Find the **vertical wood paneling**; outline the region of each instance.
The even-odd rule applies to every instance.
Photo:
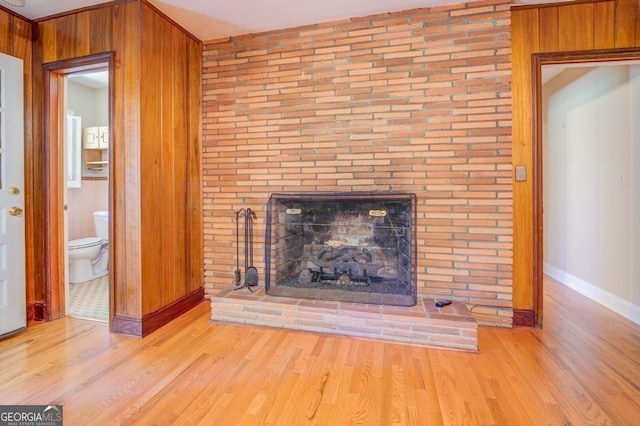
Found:
[[[636,37],[637,15],[638,7],[638,0],[617,0],[615,3],[615,48],[621,48],[632,47],[635,45]]]
[[[11,42],[12,36],[12,21],[14,17],[5,12],[0,10],[0,52],[11,54],[8,52],[12,52],[12,46]]]
[[[640,1],[636,1],[636,30],[635,34],[636,34],[635,46],[640,46]]]
[[[559,36],[559,51],[586,50],[592,50],[594,45],[593,31],[594,23],[594,5],[582,3],[572,5],[565,7],[559,6],[558,10]],[[546,38],[546,35],[541,34],[541,38]]]
[[[56,51],[57,44],[56,43],[56,24],[55,20],[48,20],[50,21],[45,21],[38,24],[39,41],[38,45],[42,48],[42,63],[46,63],[55,61],[58,59]]]
[[[614,8],[614,2],[599,2],[594,4],[594,14],[595,18],[594,23],[594,49],[610,49],[615,47]]]
[[[118,219],[123,222],[124,244],[126,248],[126,256],[123,263],[126,275],[123,287],[126,292],[126,310],[121,312],[137,318],[143,316],[142,305],[143,296],[142,289],[142,242],[143,232],[141,213],[142,207],[141,190],[141,94],[140,83],[141,77],[139,72],[141,64],[141,49],[139,37],[140,23],[140,6],[138,2],[124,3],[123,14],[120,18],[125,28],[125,36],[121,48],[121,59],[125,67],[123,75],[124,79],[121,83],[124,89],[123,97],[126,101],[123,110],[124,115],[122,123],[124,134],[122,147],[123,151],[123,163],[118,167],[124,186],[121,190],[124,203],[124,215]],[[156,99],[149,99],[150,103]]]
[[[55,20],[56,41],[56,60],[62,60],[82,56],[77,54],[78,39],[76,21],[77,15],[74,14],[61,17]]]
[[[27,230],[31,226],[38,231],[33,233],[33,252],[34,258],[33,281],[34,303],[40,302],[44,304],[45,297],[44,276],[47,269],[44,261],[45,243],[45,236],[42,230],[45,224],[43,221],[45,216],[44,211],[45,203],[42,188],[42,171],[44,167],[42,148],[42,129],[43,97],[42,65],[45,56],[44,47],[40,41],[43,34],[43,28],[34,26],[34,40],[32,44],[32,100],[32,145],[29,150],[25,151],[25,158],[31,158],[25,165],[25,169],[31,167],[33,172],[31,176],[24,176],[30,180],[31,185],[33,205],[31,221],[26,220]],[[31,274],[27,273],[27,282]],[[30,289],[28,285],[27,296]],[[28,157],[28,151],[32,156]],[[44,311],[43,315],[40,319],[44,319]]]
[[[111,50],[112,42],[112,8],[102,8],[89,11],[89,25],[90,31],[89,36],[90,50],[90,54],[95,54]]]
[[[513,99],[513,164],[527,164],[533,149],[533,136],[530,129],[535,125],[532,107],[532,73],[531,54],[546,52],[555,44],[556,35],[554,29],[547,23],[553,21],[552,12],[547,10],[549,6],[541,5],[537,7],[515,8],[512,12]],[[583,51],[628,47],[640,47],[640,37],[637,30],[640,26],[640,3],[636,0],[614,0],[589,3],[561,4],[550,8],[558,10],[558,52]],[[533,216],[534,193],[529,183],[514,182],[514,285],[513,289],[514,311],[520,309],[525,310],[534,309],[534,275],[533,218],[522,216]],[[538,39],[540,48],[536,48]],[[530,32],[535,28],[535,34]]]
[[[115,101],[111,108],[112,114],[112,145],[110,146],[111,158],[114,164],[112,168],[113,173],[110,177],[113,190],[113,198],[114,202],[111,208],[113,228],[111,245],[115,248],[110,251],[110,271],[114,288],[113,301],[115,313],[126,312],[127,301],[126,246],[126,214],[124,197],[126,190],[126,182],[124,172],[116,164],[125,164],[125,152],[124,147],[126,139],[123,124],[125,120],[125,104],[116,100],[125,98],[125,69],[122,60],[116,60],[112,80],[114,84],[113,90]],[[126,36],[126,28],[124,18],[125,4],[113,5],[112,12],[113,19],[112,26],[112,34],[113,50],[120,56],[123,52]],[[113,321],[109,328],[114,329]]]
[[[184,283],[185,286],[190,285],[192,290],[204,286],[203,240],[202,187],[201,140],[202,141],[201,129],[202,111],[202,44],[192,39],[188,39],[189,51],[188,62],[189,66],[188,73],[190,82],[187,93],[189,117],[188,132],[185,142],[188,150],[186,188],[187,186],[188,211],[189,215],[186,219],[189,224],[186,228],[187,248],[186,257],[188,261],[189,277],[188,283]]]
[[[532,167],[532,157],[531,142],[533,135],[531,116],[532,94],[531,54],[539,49],[539,14],[537,9],[531,9],[512,15],[512,60],[513,70],[520,70],[512,74],[513,112],[512,134],[513,138],[513,165],[525,165],[531,177]],[[513,220],[514,246],[513,279],[514,283],[513,294],[513,308],[533,308],[532,302],[533,298],[532,283],[533,257],[530,252],[530,247],[525,243],[533,241],[533,205],[531,201],[533,193],[532,178],[525,182],[514,182],[514,214]]]
[[[174,167],[175,209],[174,228],[176,233],[175,237],[176,245],[179,249],[175,254],[176,264],[174,291],[178,294],[183,294],[186,289],[184,280],[179,278],[188,275],[187,266],[187,252],[186,248],[188,244],[184,230],[190,225],[187,220],[188,216],[185,204],[188,204],[188,192],[185,183],[187,179],[189,142],[188,135],[188,118],[183,112],[189,111],[186,97],[189,93],[188,88],[190,80],[188,62],[188,46],[187,39],[181,31],[172,26],[173,39],[174,63],[173,87],[179,89],[174,94],[173,104],[174,116]],[[177,200],[183,200],[180,204]]]
[[[31,45],[31,25],[4,13],[0,13],[0,46],[4,50],[20,50],[25,56],[25,72],[35,70],[33,85],[28,84],[26,110],[34,114],[26,119],[30,128],[25,130],[25,156],[30,159],[26,171],[25,191],[32,195],[27,198],[27,240],[34,242],[28,246],[28,301],[43,301],[47,290],[51,298],[49,309],[54,318],[64,311],[61,287],[45,289],[47,265],[44,255],[62,228],[61,224],[52,227],[47,244],[41,230],[49,228],[46,194],[54,194],[59,188],[58,182],[51,181],[49,191],[42,191],[47,150],[53,149],[43,145],[42,64],[111,51],[115,52],[113,87],[111,158],[114,164],[112,177],[114,229],[112,234],[111,267],[114,285],[114,311],[124,318],[136,318],[140,324],[142,316],[160,309],[201,288],[201,209],[192,207],[200,205],[199,125],[200,121],[200,70],[192,63],[200,64],[201,46],[144,2],[129,1],[38,22],[37,41]],[[60,262],[56,261],[47,273],[51,276],[58,275]],[[150,26],[141,27],[141,10]],[[57,174],[54,164],[48,173],[51,177]],[[50,286],[57,286],[59,280],[50,278]],[[32,64],[31,51],[35,52],[37,59]],[[197,231],[196,236],[190,233],[193,226]]]
[[[188,208],[193,203],[200,203],[200,198],[190,199],[194,194],[188,191],[189,182],[200,182],[200,174],[189,174],[189,170],[199,170],[189,162],[198,159],[191,156],[190,123],[199,123],[200,106],[190,110],[187,100],[194,82],[199,87],[200,72],[189,67],[190,43],[195,42],[172,23],[143,2],[141,44],[141,68],[145,77],[140,82],[143,99],[155,99],[156,105],[147,108],[146,102],[141,112],[141,122],[144,129],[140,135],[143,188],[142,217],[142,290],[143,294],[142,307],[143,314],[151,313],[196,290],[201,287],[201,278],[192,281],[190,253],[200,253],[199,249],[190,247],[193,241],[188,238],[186,230],[202,222],[199,217],[194,224]],[[197,265],[195,270],[200,271],[202,266]]]
[[[171,89],[163,84],[163,75],[167,72],[166,64],[162,62],[163,50],[162,44],[154,41],[165,36],[161,22],[150,9],[145,7],[142,11],[142,23],[145,30],[141,34],[141,41],[145,56],[141,63],[142,73],[145,77],[141,85],[143,97],[150,99],[158,97],[157,101],[145,107],[142,112],[141,153],[143,160],[141,164],[143,186],[150,189],[142,192],[142,205],[143,225],[142,239],[142,256],[143,280],[146,281],[150,277],[155,280],[159,272],[164,278],[156,281],[157,291],[150,293],[145,292],[143,311],[148,311],[161,306],[165,289],[165,285],[171,276],[166,274],[164,261],[160,264],[155,264],[156,259],[164,259],[163,255],[165,236],[163,235],[162,220],[165,208],[171,208],[168,204],[170,200],[165,188],[162,187],[162,177],[164,170],[162,152],[163,138],[166,138],[165,132],[170,123],[165,123],[162,106],[165,102],[164,94]],[[143,286],[150,285],[143,282]]]
[[[89,13],[90,12],[87,11],[76,14],[76,32],[75,36],[76,40],[75,45],[75,56],[80,57],[89,55],[91,52],[90,43],[91,39],[90,37],[91,31]]]
[[[547,7],[539,10],[539,34],[545,34],[545,37],[540,37],[540,50],[546,52],[556,52],[559,48],[559,26],[558,7]]]
[[[163,258],[168,260],[162,264],[165,279],[163,283],[164,291],[163,297],[168,298],[172,297],[174,292],[176,269],[176,252],[179,248],[176,239],[176,231],[179,225],[176,221],[176,206],[175,201],[178,196],[176,192],[175,165],[174,161],[176,136],[174,110],[175,94],[179,91],[179,87],[174,86],[174,75],[177,71],[173,59],[178,52],[174,52],[172,28],[170,24],[156,16],[162,35],[161,43],[162,53],[161,62],[163,67],[162,80],[162,137],[158,149],[162,160],[159,186],[162,190],[164,197],[160,218],[161,220],[158,232],[162,237],[163,241],[174,241],[171,245],[163,245]],[[156,303],[161,304],[162,298]]]
[[[190,178],[199,183],[199,174],[190,174],[191,170],[198,170],[197,166],[189,163],[198,159],[191,155],[190,123],[195,119],[196,127],[200,119],[192,114],[200,108],[191,109],[187,99],[191,92],[190,87],[201,75],[189,66],[190,45],[189,38],[169,21],[145,5],[143,9],[141,45],[144,53],[141,59],[141,68],[145,77],[141,82],[143,99],[157,98],[156,104],[142,109],[141,162],[143,185],[145,189],[142,193],[142,248],[142,269],[143,313],[153,312],[180,297],[201,287],[201,279],[192,280],[190,255],[200,251],[191,247],[192,241],[185,231],[193,226],[189,207],[193,202],[200,203],[199,198],[193,200],[189,198],[200,194],[188,192]],[[198,218],[195,225],[202,220]]]

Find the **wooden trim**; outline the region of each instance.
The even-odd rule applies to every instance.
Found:
[[[534,70],[535,72],[537,66],[556,64],[589,63],[608,62],[617,62],[635,60],[640,60],[640,48],[625,48],[623,49],[607,49],[583,51],[575,51],[544,53],[536,53],[532,55]]]
[[[43,204],[41,222],[45,231],[43,236],[45,249],[43,254],[44,262],[43,282],[45,302],[45,320],[51,320],[64,316],[64,303],[60,304],[61,289],[64,298],[64,269],[60,267],[61,263],[60,259],[61,251],[58,235],[62,231],[58,220],[51,220],[54,212],[60,209],[60,196],[58,192],[61,169],[60,164],[61,160],[58,150],[61,138],[58,120],[52,120],[51,117],[57,117],[63,90],[59,81],[59,75],[44,65],[43,92],[43,113],[42,130],[43,140],[42,149],[43,167],[42,180]]]
[[[111,331],[115,333],[136,337],[143,337],[151,333],[186,312],[198,305],[204,298],[204,288],[201,287],[193,292],[185,296],[158,310],[143,316],[144,317],[138,317],[116,314],[113,318]]]
[[[45,306],[43,302],[32,302],[27,304],[27,321],[36,321],[40,322],[45,320]]]
[[[539,55],[534,54],[532,60],[532,110],[533,132],[532,160],[533,168],[532,173],[533,195],[534,202],[533,207],[533,286],[533,324],[541,325],[543,314],[543,282],[544,248],[543,239],[544,235],[543,220],[543,172],[542,133],[542,93],[541,64],[539,60]]]
[[[63,180],[62,154],[63,146],[62,130],[59,125],[59,111],[63,108],[62,79],[67,75],[88,70],[106,68],[113,74],[114,63],[112,51],[98,54],[47,63],[42,65],[43,69],[43,112],[42,129],[43,139],[42,150],[43,172],[42,176],[43,200],[42,217],[37,218],[42,225],[44,243],[43,264],[43,283],[45,303],[45,321],[59,318],[65,315],[65,288],[66,274],[64,266],[64,255],[65,245],[62,237],[64,228],[62,215],[55,213],[62,211],[63,195],[64,186],[59,183]],[[113,102],[113,86],[110,84],[109,95],[110,106]],[[110,294],[112,294],[113,284],[110,276]],[[112,205],[111,194],[108,204]],[[110,173],[113,168],[110,163]],[[114,218],[110,217],[110,223]]]
[[[111,324],[111,331],[115,333],[133,337],[142,337],[142,318],[125,315],[116,313],[113,318]]]
[[[204,298],[204,288],[200,287],[191,293],[184,296],[154,312],[144,315],[142,319],[142,335],[143,337],[156,330],[165,324],[191,309],[201,302]]]
[[[535,327],[536,323],[536,319],[534,310],[524,309],[513,309],[513,327]]]
[[[100,64],[109,64],[112,60],[113,52],[107,52],[103,53],[68,59],[43,64],[44,71],[57,72],[63,75],[67,75],[88,70],[95,70],[101,68]],[[108,66],[104,66],[106,69]]]
[[[511,4],[511,11],[517,10],[518,11],[532,9],[538,10],[548,8],[555,8],[561,6],[565,6],[568,4],[568,0],[563,1],[559,1],[540,4],[539,3],[529,4]],[[609,2],[612,0],[572,0],[569,4],[573,5],[580,4],[590,4],[604,2]]]
[[[36,19],[30,22],[38,23],[49,20],[61,18],[66,16],[73,15],[83,12],[100,9],[107,7],[112,7],[119,4],[127,3],[136,1],[138,0],[116,0],[109,2],[101,3],[94,5],[67,11],[56,14],[43,17]]]
[[[542,90],[541,77],[543,65],[561,64],[616,62],[635,60],[640,60],[640,48],[630,48],[628,49],[611,49],[546,53],[537,53],[532,55],[532,108],[533,142],[532,150],[533,160],[533,208],[534,216],[533,220],[534,228],[533,254],[534,258],[533,269],[533,311],[534,315],[533,324],[541,327],[543,320],[543,298],[544,274],[543,237],[544,233],[543,222],[543,170],[542,109]],[[514,325],[516,325],[516,311],[527,312],[527,310],[514,309]],[[526,318],[522,320],[526,323],[531,320]]]

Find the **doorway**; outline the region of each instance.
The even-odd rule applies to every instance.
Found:
[[[51,63],[44,65],[44,136],[48,147],[45,157],[45,215],[48,219],[46,264],[48,268],[46,299],[50,308],[50,319],[58,318],[66,315],[109,323],[112,316],[112,282],[109,265],[112,222],[111,210],[113,193],[111,176],[113,152],[111,143],[113,84],[113,63],[111,54],[101,54]]]
[[[632,287],[639,274],[635,265],[639,255],[638,223],[634,218],[640,203],[634,195],[637,191],[638,166],[634,169],[633,157],[637,155],[637,125],[633,119],[631,98],[638,98],[638,51],[608,51],[565,54],[534,54],[534,115],[535,119],[533,160],[534,176],[534,301],[537,325],[543,323],[543,281],[546,274],[624,316],[638,299],[638,289]],[[563,92],[554,111],[545,110],[552,104],[549,93],[543,91],[544,85],[556,86],[554,90],[565,90],[562,85],[574,82],[576,90],[570,98]]]
[[[65,290],[65,314],[77,318],[106,322],[109,318],[108,278],[109,272],[109,245],[108,241],[109,195],[109,71],[106,67],[71,73],[65,77],[64,139],[65,221],[66,273]]]

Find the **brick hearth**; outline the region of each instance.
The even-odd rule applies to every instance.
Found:
[[[217,321],[255,325],[370,338],[417,345],[477,351],[477,324],[464,304],[456,301],[451,305],[438,309],[433,298],[419,298],[418,304],[413,307],[403,307],[383,305],[373,305],[317,300],[267,296],[260,285],[252,294],[245,288],[239,290],[225,289],[211,295],[211,319]]]

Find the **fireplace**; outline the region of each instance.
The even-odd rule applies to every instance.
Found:
[[[265,289],[268,296],[277,296],[382,305],[414,306],[417,300],[416,277],[416,242],[415,235],[416,198],[414,194],[389,192],[361,193],[352,193],[271,194],[267,208],[267,222],[265,240]]]

